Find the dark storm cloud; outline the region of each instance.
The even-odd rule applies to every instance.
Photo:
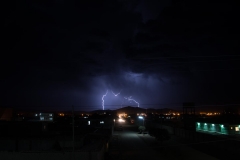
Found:
[[[8,93],[15,92],[17,95],[24,92],[25,98],[31,91],[32,95],[32,99],[37,99],[38,95],[48,97],[53,95],[53,91],[64,92],[73,95],[73,90],[81,90],[84,92],[91,90],[95,77],[105,75],[118,73],[122,65],[122,61],[125,57],[121,50],[121,48],[125,40],[131,39],[135,28],[141,20],[141,15],[130,10],[135,9],[137,2],[126,3],[126,1],[100,1],[92,3],[91,1],[82,2],[78,1],[69,1],[65,3],[55,2],[46,2],[35,1],[33,2],[18,3],[18,7],[15,11],[9,4],[9,9],[13,12],[10,16],[12,20],[6,19],[6,32],[4,36],[7,40],[4,50],[5,54],[4,59],[1,60],[7,69],[2,72],[4,77],[2,85],[4,90],[8,90]],[[80,99],[82,94],[78,93]],[[6,95],[10,97],[11,93]],[[54,95],[62,95],[58,93]]]
[[[186,3],[183,2],[179,3],[175,3],[170,7],[166,7],[155,20],[151,20],[146,23],[135,37],[135,41],[133,43],[129,54],[131,59],[139,59],[139,61],[153,64],[164,64],[164,62],[175,65],[179,62],[180,64],[198,61],[205,61],[209,60],[211,62],[218,60],[222,60],[221,57],[205,57],[203,56],[225,55],[229,54],[230,49],[230,54],[236,55],[237,51],[231,49],[236,47],[235,43],[232,43],[233,37],[232,33],[237,32],[236,23],[233,19],[235,12],[232,8],[234,4],[220,3],[214,3],[206,5],[206,3]],[[186,67],[192,68],[191,64]]]
[[[68,3],[64,6],[58,5],[54,3],[53,4],[49,4],[33,2],[25,7],[18,10],[21,11],[19,15],[15,15],[18,23],[19,23],[16,27],[22,32],[19,32],[21,39],[21,41],[16,44],[12,44],[15,49],[19,49],[24,52],[13,55],[21,60],[35,60],[39,61],[39,58],[45,62],[48,61],[48,65],[52,61],[60,63],[66,61],[71,61],[80,62],[84,64],[88,64],[97,59],[98,62],[102,58],[107,58],[113,54],[118,58],[116,51],[109,53],[109,50],[113,47],[120,45],[122,40],[130,38],[138,20],[139,16],[134,13],[125,11],[125,7],[121,3],[104,1],[94,5],[90,2],[84,3],[76,2],[78,3]],[[26,11],[21,10],[26,8]],[[23,3],[21,6],[25,6]]]
[[[221,55],[236,55],[239,50],[235,39],[238,35],[237,22],[234,18],[235,12],[234,5],[229,3],[205,3],[159,1],[130,1],[124,0],[110,1],[85,1],[52,1],[46,2],[38,1],[22,3],[18,2],[18,7],[15,11],[10,6],[9,15],[5,22],[5,45],[4,50],[5,56],[1,61],[5,69],[2,69],[3,78],[1,83],[4,92],[0,93],[9,99],[5,104],[17,104],[10,101],[12,96],[23,104],[33,104],[37,102],[42,105],[63,105],[90,106],[101,109],[101,97],[108,89],[110,94],[106,98],[106,104],[113,105],[122,103],[124,96],[132,96],[141,103],[164,103],[190,101],[203,101],[206,96],[202,96],[206,89],[213,90],[207,96],[213,94],[215,90],[219,91],[222,84],[228,84],[228,87],[223,87],[224,90],[229,91],[231,80],[238,81],[232,70],[227,73],[222,74],[224,69],[237,69],[239,65],[236,56],[217,56]],[[112,91],[117,92],[121,91],[120,97],[113,97]],[[215,99],[224,96],[214,95]],[[30,97],[29,102],[26,97]]]
[[[148,1],[146,0],[140,0],[140,2],[135,9],[135,11],[140,12],[142,15],[142,21],[145,23],[149,21],[149,20],[156,19],[163,9],[171,4],[171,1],[167,0],[161,0],[163,1],[155,0]]]
[[[141,26],[132,43],[128,49],[128,58],[134,61],[132,68],[134,72],[154,73],[158,73],[159,79],[167,79],[172,84],[180,84],[183,88],[174,90],[180,95],[185,92],[189,99],[187,100],[195,100],[199,102],[222,101],[234,101],[238,100],[234,94],[225,98],[223,92],[236,92],[239,88],[238,77],[236,73],[239,69],[239,58],[238,54],[239,50],[234,39],[239,35],[235,18],[237,10],[232,3],[220,3],[188,2],[177,2],[163,9],[157,18],[150,20]]]

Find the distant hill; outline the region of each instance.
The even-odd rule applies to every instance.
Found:
[[[162,114],[169,113],[181,112],[173,109],[167,108],[159,109],[155,109],[151,108],[147,109],[139,107],[135,107],[127,106],[128,107],[124,107],[116,110],[118,114],[119,113],[123,113],[124,112],[129,114],[144,113],[159,113],[157,114],[164,113]]]
[[[128,107],[124,107],[116,110],[117,113],[122,113],[125,112],[123,113],[133,114],[141,112],[146,112],[146,109],[138,108],[140,107],[136,107],[126,106]]]
[[[93,111],[87,112],[92,114],[97,113],[97,114],[110,113],[115,112],[115,110],[95,110]]]

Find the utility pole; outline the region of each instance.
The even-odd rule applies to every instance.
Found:
[[[72,124],[73,138],[73,160],[75,159],[75,152],[74,151],[75,147],[74,134],[74,106],[72,106]]]

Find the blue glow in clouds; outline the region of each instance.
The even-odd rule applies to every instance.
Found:
[[[139,108],[139,104],[136,100],[132,99],[132,96],[128,97],[129,98],[125,97],[123,97],[129,101],[134,101],[136,104],[137,102],[137,104]]]
[[[106,95],[105,93],[102,97],[102,105],[104,111],[104,97],[107,95],[108,91],[107,89]]]

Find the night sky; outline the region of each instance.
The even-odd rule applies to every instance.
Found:
[[[50,0],[46,1],[38,0],[8,1],[1,7],[3,11],[1,42],[1,66],[0,91],[1,95],[0,106],[39,108],[50,107],[61,110],[71,108],[72,104],[79,110],[91,110],[102,109],[102,96],[108,91],[105,97],[105,109],[115,109],[126,105],[137,106],[134,101],[127,99],[130,97],[138,102],[142,108],[181,107],[183,102],[193,102],[197,105],[209,105],[236,104],[240,103],[239,92],[240,73],[239,34],[239,8],[232,1],[217,1],[217,3],[210,3],[210,1],[156,0],[100,0],[94,1]],[[120,93],[117,97],[112,92]]]

